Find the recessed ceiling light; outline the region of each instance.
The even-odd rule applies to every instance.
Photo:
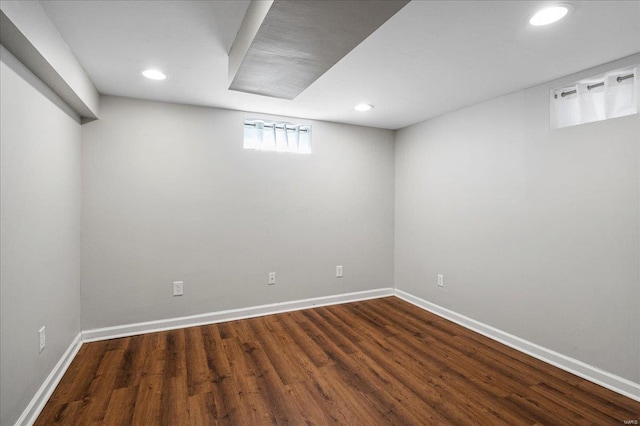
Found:
[[[149,79],[156,80],[163,80],[167,78],[167,76],[162,72],[158,70],[154,69],[148,69],[140,72],[145,77]]]
[[[559,20],[563,18],[567,15],[569,11],[569,7],[565,5],[557,5],[542,9],[529,18],[529,23],[534,26],[542,26],[550,24]]]
[[[370,110],[374,108],[373,105],[369,104],[362,103],[357,105],[353,108],[357,111],[363,112],[366,111]]]

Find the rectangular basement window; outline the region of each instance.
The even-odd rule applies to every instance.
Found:
[[[551,128],[561,128],[626,116],[638,113],[639,105],[638,65],[612,71],[590,78],[585,79],[559,89],[551,89]]]
[[[286,152],[302,154],[311,154],[311,126],[281,122],[277,122],[253,119],[245,119],[244,124],[244,149],[250,149],[268,151]]]

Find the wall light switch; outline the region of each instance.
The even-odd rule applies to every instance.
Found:
[[[444,283],[444,279],[442,274],[438,274],[437,277],[437,285],[441,287],[443,287]]]
[[[174,282],[173,283],[173,296],[181,296],[183,295],[184,283],[183,281],[176,281]]]

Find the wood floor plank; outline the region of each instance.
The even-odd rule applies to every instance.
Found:
[[[536,394],[530,391],[539,388],[539,377],[528,382],[520,379],[517,370],[510,370],[502,364],[502,360],[493,362],[491,358],[484,357],[474,350],[469,353],[462,350],[467,357],[460,357],[460,348],[456,343],[457,335],[445,342],[436,338],[430,341],[431,345],[449,356],[456,366],[456,371],[463,373],[472,382],[501,397],[506,397],[510,392],[534,401],[536,406],[542,406],[549,410],[556,410],[560,412],[568,412],[572,420],[585,421],[580,410],[576,410],[574,405],[566,404],[561,400],[556,398],[548,398],[554,394],[550,392],[540,392]],[[476,376],[473,372],[482,370],[490,372],[485,376]],[[591,416],[595,418],[601,417],[598,412],[594,411]],[[452,377],[447,374],[447,378],[450,382]],[[423,336],[419,336],[418,340],[423,340]],[[407,327],[407,323],[403,323],[403,327]],[[414,332],[409,327],[408,332]]]
[[[135,402],[137,398],[138,386],[132,386],[115,389],[111,394],[109,400],[109,404],[106,411],[103,423],[104,425],[123,426],[132,425],[133,415],[135,407]]]
[[[637,402],[629,398],[627,398],[612,391],[589,381],[585,380],[582,380],[577,384],[577,388],[589,395],[598,396],[606,400],[611,401],[612,404],[619,406],[627,412],[634,413],[635,417],[640,417],[640,403]]]
[[[286,385],[304,380],[307,374],[292,357],[292,354],[286,351],[282,351],[282,347],[291,347],[295,345],[291,340],[287,340],[287,335],[279,331],[269,332],[267,328],[268,320],[263,321],[255,321],[250,323],[253,332],[260,343],[273,368],[282,384]]]
[[[504,364],[484,356],[476,351],[465,351],[465,347],[460,347],[456,340],[456,336],[444,338],[432,335],[427,338],[413,328],[406,321],[398,325],[401,330],[411,333],[411,337],[406,333],[398,332],[397,337],[399,341],[416,351],[421,351],[428,346],[432,350],[451,359],[457,366],[457,370],[473,381],[478,381],[493,393],[501,397],[517,392],[539,382],[539,380],[526,380],[527,376],[520,374],[516,371],[509,370]]]
[[[313,310],[300,312],[309,319],[309,329],[314,328],[314,334],[326,349],[329,355],[333,359],[336,370],[341,377],[341,381],[349,383],[353,389],[366,395],[382,416],[388,418],[391,423],[398,424],[416,424],[422,422],[419,412],[411,412],[403,402],[403,396],[407,396],[406,388],[390,377],[385,381],[380,381],[381,373],[368,367],[368,363],[352,355],[360,353],[357,349],[346,343],[344,339],[334,340],[335,334]]]
[[[82,418],[83,411],[86,405],[85,401],[79,400],[81,401],[74,401],[70,403],[61,403],[63,404],[45,406],[35,424],[40,425],[57,425],[78,424],[78,419]]]
[[[244,421],[240,405],[239,392],[237,383],[234,379],[232,370],[224,348],[224,342],[218,327],[202,327],[208,364],[213,374],[212,390],[218,414],[217,421],[221,424],[240,424]]]
[[[327,364],[320,366],[313,362],[306,350],[310,346],[306,340],[296,340],[292,341],[288,351],[282,351],[289,357],[290,363],[288,368],[295,368],[299,374],[299,379],[289,385],[293,390],[297,391],[295,395],[298,406],[302,406],[301,413],[308,415],[317,407],[321,407],[325,418],[330,419],[329,423],[350,424],[344,412],[349,412],[345,402],[340,400],[337,392],[334,388],[334,384],[327,377],[326,369],[333,364]],[[295,324],[288,314],[283,324],[289,319]],[[316,417],[314,423],[318,423],[320,418]],[[308,342],[314,342],[310,338]]]
[[[543,384],[532,386],[531,390],[537,393],[541,396],[556,403],[558,405],[566,408],[566,412],[574,413],[573,419],[583,418],[585,422],[592,421],[598,424],[614,423],[616,419],[603,414],[599,410],[595,409],[591,410],[588,419],[583,417],[583,409],[584,405],[580,402],[572,400],[561,392],[555,389],[545,385]]]
[[[161,419],[163,424],[178,424],[184,419],[184,413],[189,410],[189,401],[188,388],[186,378],[182,377],[171,377],[163,376],[161,396]]]
[[[353,344],[354,348],[350,349],[353,359],[352,364],[365,366],[365,375],[371,383],[376,383],[380,392],[384,393],[385,397],[389,399],[389,405],[403,412],[402,415],[412,420],[407,423],[416,424],[429,424],[442,423],[444,419],[432,410],[426,410],[421,400],[420,395],[414,392],[414,390],[407,386],[391,372],[387,370],[373,359],[360,350],[357,345]],[[321,325],[323,330],[327,330],[328,336],[333,337],[335,334],[329,331],[334,323],[327,322]]]
[[[212,376],[211,371],[208,366],[207,354],[205,353],[203,336],[199,327],[194,327],[185,330],[185,345],[188,349],[186,358],[187,386],[189,396],[196,395],[202,393],[209,393],[211,390]]]
[[[124,351],[120,350],[110,350],[105,352],[95,376],[86,394],[83,398],[86,404],[84,408],[81,423],[86,424],[98,424],[102,422],[105,416],[110,400],[103,397],[103,395],[107,394],[115,388],[115,381],[117,377],[117,373],[121,368],[124,356]]]
[[[59,384],[60,392],[56,392],[52,395],[51,400],[60,403],[73,402],[81,399],[86,395],[98,368],[106,351],[106,342],[95,342],[97,345],[83,345]],[[75,380],[74,377],[80,377],[82,380]]]
[[[195,394],[188,397],[188,421],[184,418],[178,418],[176,424],[174,421],[163,423],[169,425],[187,423],[190,425],[200,425],[204,426],[211,425],[218,423],[218,418],[222,418],[218,416],[215,402],[215,398],[212,392]]]
[[[438,382],[438,378],[443,379],[447,385],[454,385],[455,388],[464,389],[464,395],[459,396],[459,400],[473,400],[477,402],[479,407],[482,407],[489,412],[492,424],[517,424],[522,422],[524,418],[508,412],[504,412],[503,407],[492,400],[488,399],[486,394],[481,392],[477,389],[455,376],[449,376],[445,378],[441,373],[441,368],[431,372],[431,376],[426,375],[423,380],[431,385],[429,389]],[[442,394],[439,402],[429,397],[423,398],[423,394],[420,390],[407,387],[414,395],[428,403],[430,407],[439,406],[445,402]],[[383,370],[378,370],[377,374],[380,374],[380,379],[385,383],[398,379],[391,374],[395,371],[391,363],[390,372]],[[403,359],[404,365],[415,365],[416,368],[411,368],[410,371],[414,372],[418,371],[422,373],[425,371],[425,365],[421,363],[417,364],[411,364],[411,359]],[[369,358],[362,361],[370,368],[375,368],[384,365],[384,360],[380,361]],[[431,417],[426,421],[422,421],[422,424],[444,423],[445,419],[433,417],[438,413],[430,413]],[[331,321],[326,323],[331,326],[340,324],[336,321]],[[398,358],[397,347],[393,357],[397,362]],[[452,399],[451,392],[446,394],[447,399]],[[408,382],[415,381],[413,377],[409,377]],[[345,333],[349,333],[345,328],[341,328]],[[364,352],[371,353],[365,350]],[[435,375],[435,381],[433,381]]]
[[[225,338],[223,345],[230,363],[232,374],[237,385],[237,393],[239,401],[240,412],[243,416],[242,424],[267,424],[271,423],[271,414],[264,400],[260,395],[261,391],[258,386],[255,370],[251,364],[246,353],[237,337]]]
[[[306,422],[304,417],[301,413],[289,394],[289,388],[285,387],[279,379],[277,373],[273,370],[272,365],[261,347],[249,343],[245,343],[249,348],[248,353],[256,372],[257,382],[261,395],[264,399],[273,420],[278,424],[303,424]]]
[[[420,341],[429,344],[435,339],[438,343],[442,343],[471,358],[479,361],[491,367],[491,371],[498,371],[504,376],[521,383],[526,386],[530,386],[539,383],[540,378],[534,374],[523,374],[522,368],[522,364],[496,351],[492,348],[472,342],[460,336],[444,330],[441,321],[438,325],[425,323],[420,321],[415,317],[399,314],[396,309],[392,309],[382,306],[371,306],[370,309],[381,316],[391,318],[401,315],[403,320],[397,324],[405,331],[410,333]]]
[[[116,385],[116,388],[134,386],[138,386],[142,376],[147,373],[144,369],[144,363],[148,356],[151,349],[149,346],[150,340],[147,335],[140,335],[129,337],[129,344],[125,352],[124,359],[124,363]]]
[[[456,361],[457,371],[464,373],[472,380],[477,380],[498,396],[503,397],[515,392],[520,392],[540,382],[539,376],[527,374],[520,368],[512,368],[505,356],[495,358],[488,355],[489,351],[485,351],[482,347],[469,348],[467,344],[460,341],[457,336],[446,335],[445,337],[425,330],[424,334],[416,331],[408,321],[403,321],[399,326],[408,332],[413,334],[414,339],[408,340],[404,334],[399,334],[399,339],[419,350],[423,345],[414,346],[419,342],[423,342],[439,352]],[[478,376],[477,372],[481,372]]]
[[[432,320],[426,321],[425,324],[436,327],[442,330],[449,330],[452,336],[464,337],[474,342],[479,345],[489,347],[507,357],[513,358],[522,363],[521,365],[537,369],[541,375],[547,378],[551,376],[564,381],[573,385],[580,383],[583,379],[558,368],[551,366],[540,360],[531,357],[521,352],[516,351],[509,347],[456,324],[443,318],[431,314]],[[385,302],[397,309],[398,315],[408,314],[409,318],[420,318],[420,314],[425,311],[416,306],[405,302],[397,298],[386,298]]]
[[[132,419],[132,425],[160,424],[162,416],[162,404],[161,406],[162,397],[161,393],[163,388],[162,381],[162,377],[158,375],[150,375],[141,379],[138,386]]]
[[[640,403],[613,392],[512,349],[394,297],[384,298],[202,326],[84,344],[36,421],[36,425],[264,425],[341,424],[345,425],[384,424],[425,425],[429,424],[492,425],[622,424],[640,419]]]
[[[278,332],[277,334],[283,342],[290,340],[294,342],[307,356],[313,363],[317,367],[323,367],[332,363],[332,362],[324,349],[316,344],[310,336],[305,333],[304,329],[299,326],[300,323],[293,320],[292,314],[285,314],[279,317],[282,328],[282,332]]]
[[[371,356],[375,362],[392,372],[425,401],[430,406],[446,419],[443,423],[454,424],[481,424],[476,418],[484,418],[488,416],[482,412],[474,414],[474,410],[482,410],[481,406],[475,407],[468,404],[467,396],[449,387],[442,375],[447,368],[446,362],[442,361],[438,362],[431,358],[425,357],[423,353],[418,357],[419,349],[408,347],[395,339],[390,345],[382,336],[376,336],[371,322],[360,329],[360,333],[365,334],[368,338],[361,340],[362,349]],[[348,324],[357,321],[358,315],[357,311],[352,312],[344,311],[338,307],[331,307],[330,312],[336,315],[337,320]],[[398,368],[398,366],[407,366],[408,368]]]

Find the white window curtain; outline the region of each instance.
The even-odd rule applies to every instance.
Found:
[[[296,153],[307,154],[311,153],[311,126],[277,122],[270,122],[262,120],[245,120],[244,127],[244,148],[249,149]]]
[[[638,66],[610,72],[604,75],[581,81],[573,85],[552,91],[551,101],[552,105],[552,127],[560,128],[634,114],[638,112]]]

